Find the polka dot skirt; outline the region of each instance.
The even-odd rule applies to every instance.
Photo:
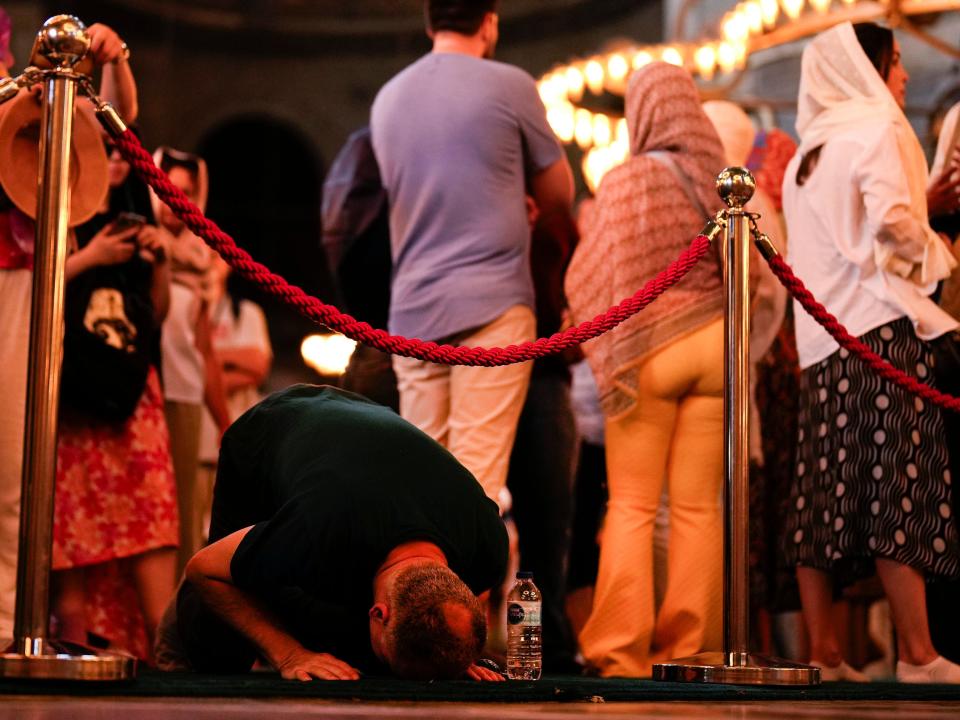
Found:
[[[956,577],[960,572],[960,548],[950,502],[950,475],[943,420],[938,408],[884,381],[842,348],[821,362],[804,370],[801,375],[797,465],[785,529],[784,545],[789,563],[839,572],[841,581],[850,581],[871,573],[874,557],[887,558],[917,568],[929,576]],[[860,339],[897,367],[932,384],[932,357],[927,345],[916,338],[910,320],[902,318],[869,332]]]

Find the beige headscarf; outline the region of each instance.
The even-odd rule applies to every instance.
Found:
[[[590,319],[635,292],[681,253],[704,225],[704,214],[689,199],[679,175],[687,177],[691,191],[709,214],[720,208],[714,180],[725,164],[720,140],[701,108],[697,90],[688,73],[667,63],[653,63],[635,72],[629,82],[625,101],[632,157],[606,175],[597,191],[595,206],[568,269],[565,286],[572,314],[577,322]],[[604,413],[612,417],[630,409],[636,396],[636,365],[654,350],[722,316],[722,284],[719,264],[710,256],[698,264],[684,280],[635,317],[583,347],[597,381]],[[661,157],[667,153],[677,173]]]
[[[926,192],[928,177],[926,161],[921,145],[903,112],[861,46],[850,22],[844,22],[818,35],[803,51],[796,128],[801,140],[798,151],[802,155],[824,144],[833,137],[861,129],[865,122],[890,122],[895,128],[904,172],[911,191],[910,209],[915,218],[927,227],[927,241],[923,252],[907,256],[903,243],[887,240],[881,235],[875,244],[874,260],[876,267],[890,273],[886,279],[878,278],[873,282],[886,284],[888,290],[899,296],[913,292],[898,277],[924,289],[925,295],[931,292],[937,281],[949,275],[956,262],[949,251],[927,224]],[[878,288],[880,298],[886,296],[884,289]]]
[[[731,165],[745,166],[753,147],[756,135],[756,131],[747,113],[738,105],[732,102],[724,100],[712,100],[702,103],[704,112],[717,131],[724,149],[727,162]]]
[[[749,347],[749,356],[753,369],[770,349],[784,321],[788,293],[759,254],[751,249],[750,272],[752,293]],[[738,104],[723,100],[714,100],[703,103],[703,110],[717,131],[723,144],[727,163],[732,166],[745,166],[754,144],[756,131],[748,114]],[[782,252],[786,247],[785,238],[781,232],[777,212],[768,196],[759,186],[746,206],[747,211],[759,214],[757,221],[759,229],[773,238]],[[756,397],[758,374],[755,369],[750,373],[749,424],[749,449],[751,459],[763,466],[763,455],[760,417]]]

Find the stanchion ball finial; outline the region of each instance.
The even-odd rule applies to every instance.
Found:
[[[47,20],[37,35],[36,51],[56,67],[71,68],[79,62],[86,54],[90,46],[90,40],[87,34],[85,25],[77,18],[71,15],[57,15]]]
[[[718,192],[729,209],[742,209],[755,193],[756,187],[756,181],[748,169],[741,167],[727,167],[719,175],[716,182]]]

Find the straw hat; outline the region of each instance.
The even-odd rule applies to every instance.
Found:
[[[21,92],[16,98],[0,106],[0,186],[17,208],[32,219],[36,216],[41,108],[36,95],[31,92]],[[72,227],[87,221],[96,214],[105,202],[108,191],[108,161],[99,126],[91,114],[78,109],[74,116],[69,168],[70,210],[68,225]]]

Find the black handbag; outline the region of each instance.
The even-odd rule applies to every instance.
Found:
[[[960,396],[960,331],[953,331],[933,340],[930,344],[934,360],[933,372],[936,382],[937,388],[946,393]]]
[[[108,423],[121,423],[132,415],[145,389],[157,330],[145,275],[149,278],[150,268],[139,257],[121,266],[96,268],[72,280],[66,290],[64,353],[61,392],[61,403],[78,415]]]

